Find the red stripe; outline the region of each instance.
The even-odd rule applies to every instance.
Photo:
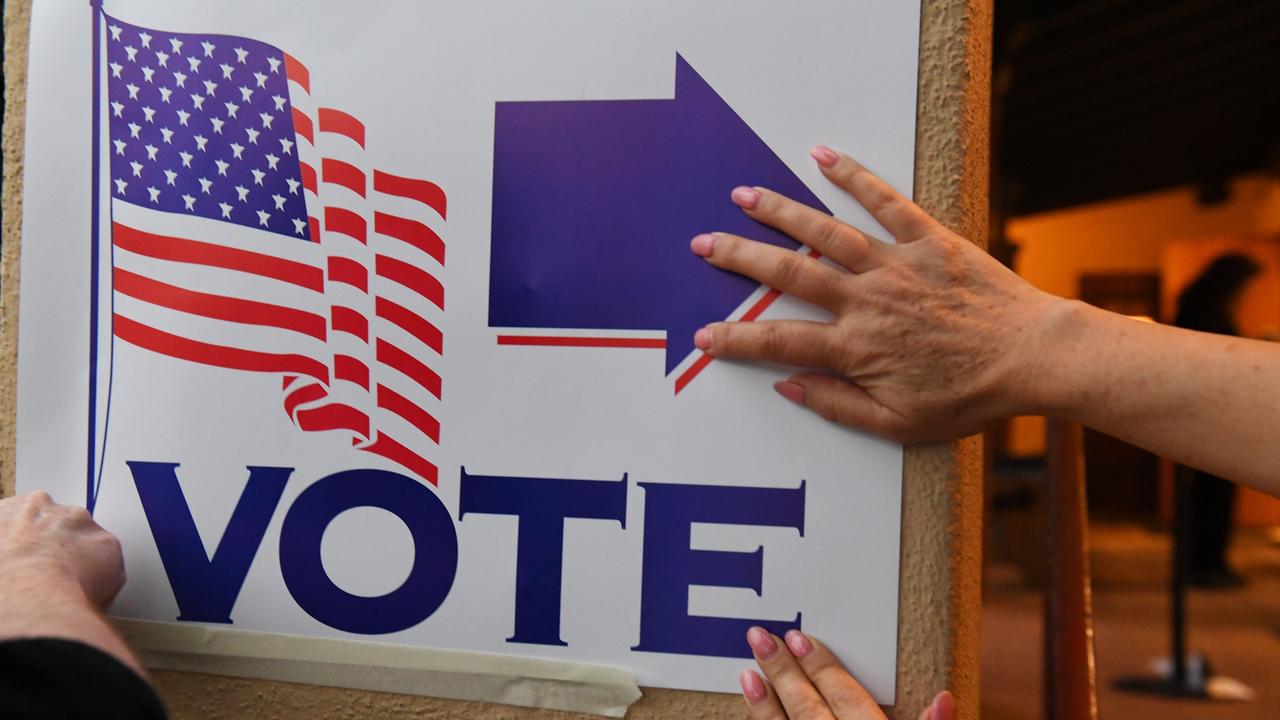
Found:
[[[498,335],[497,340],[498,345],[527,346],[590,347],[599,348],[627,348],[666,349],[666,339],[656,338],[579,337],[553,336]]]
[[[343,380],[354,383],[367,390],[369,389],[369,370],[367,365],[355,358],[347,355],[335,354],[334,359],[334,380]]]
[[[261,372],[287,372],[311,376],[322,382],[328,382],[328,372],[326,366],[311,358],[300,355],[267,353],[215,345],[192,340],[164,332],[117,314],[113,318],[113,328],[115,336],[139,347],[172,357],[202,364],[238,370]]]
[[[435,442],[439,443],[440,422],[425,410],[406,398],[387,387],[383,385],[377,385],[377,401],[378,407],[394,413],[415,426],[420,431]]]
[[[380,212],[375,212],[374,216],[375,226],[375,232],[401,240],[421,250],[432,257],[443,266],[445,261],[445,246],[443,240],[428,226],[419,222]]]
[[[313,216],[309,216],[308,221],[310,232],[311,241],[318,243],[321,241],[321,231],[319,219]]]
[[[366,196],[366,177],[363,171],[351,164],[340,160],[329,158],[322,158],[322,178],[324,182],[337,184],[348,188],[362,197]]]
[[[368,288],[368,278],[367,269],[358,262],[341,256],[331,256],[328,260],[328,281],[333,282],[339,282],[347,284],[366,292]]]
[[[447,200],[445,192],[436,184],[424,180],[401,177],[375,169],[373,182],[375,191],[416,200],[425,204],[435,210],[442,219],[446,218]]]
[[[296,59],[287,53],[283,53],[285,69],[287,78],[296,82],[307,92],[310,93],[309,78],[309,72],[307,68]]]
[[[312,122],[310,118],[296,107],[292,107],[292,115],[295,131],[297,135],[304,138],[314,146],[314,134]]]
[[[362,412],[350,406],[338,403],[332,403],[318,407],[300,410],[297,414],[297,425],[304,431],[348,430],[366,439],[369,435],[369,418]]]
[[[227,297],[194,291],[157,281],[116,267],[113,273],[113,286],[115,290],[129,296],[152,304],[195,315],[237,323],[280,328],[311,336],[319,340],[326,340],[326,322],[324,317],[297,309],[260,302]]]
[[[394,302],[381,297],[376,298],[375,315],[392,323],[414,336],[418,340],[442,355],[442,333],[431,322]]]
[[[327,397],[327,392],[322,385],[315,383],[310,383],[290,393],[285,397],[284,404],[285,411],[292,421],[294,417],[294,411],[298,406],[302,404],[316,401]]]
[[[365,140],[365,126],[354,117],[344,112],[330,108],[319,108],[318,113],[319,129],[324,132],[331,132],[344,135],[353,140],[363,148]]]
[[[352,211],[338,207],[325,207],[325,230],[345,234],[363,243],[367,243],[367,222],[364,217]]]
[[[318,195],[318,184],[317,175],[315,169],[306,162],[300,162],[300,168],[302,180],[302,184],[305,189],[309,190]]]
[[[444,309],[444,289],[442,284],[435,278],[424,270],[389,256],[377,255],[375,262],[375,270],[376,274],[400,284],[426,298],[442,310]]]
[[[295,382],[299,379],[297,375],[284,375],[282,378],[282,390],[286,390]]]
[[[438,468],[432,463],[380,431],[374,444],[361,449],[379,455],[395,462],[415,473],[432,485],[436,485],[438,478]]]
[[[437,398],[441,398],[441,377],[415,358],[399,348],[379,338],[377,343],[376,358],[378,362],[385,364],[412,379]]]
[[[368,338],[368,320],[364,315],[353,309],[341,306],[332,306],[331,311],[331,326],[334,332],[345,332],[367,342]]]
[[[674,386],[674,394],[678,394],[701,372],[712,362],[712,356],[703,353],[695,362],[676,379]],[[748,322],[756,319],[782,294],[779,290],[771,288],[750,308],[739,318],[739,322]],[[817,253],[811,253],[815,256],[820,257]]]
[[[113,242],[115,246],[134,253],[168,261],[217,267],[271,278],[319,292],[323,291],[323,273],[320,268],[272,256],[194,240],[146,233],[118,223],[113,223]]]

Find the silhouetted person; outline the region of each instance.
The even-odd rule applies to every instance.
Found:
[[[1236,492],[1236,484],[1202,471],[1188,470],[1190,474],[1189,571],[1190,584],[1200,587],[1230,587],[1242,584],[1244,580],[1228,567],[1226,556],[1231,531]],[[1244,290],[1261,269],[1257,263],[1244,255],[1228,254],[1215,259],[1179,296],[1177,313],[1174,324],[1186,329],[1232,336],[1239,335],[1235,314]]]

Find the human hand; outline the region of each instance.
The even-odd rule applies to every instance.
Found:
[[[36,492],[0,500],[0,578],[12,579],[10,573],[21,574],[38,587],[69,580],[74,582],[93,606],[99,609],[108,607],[124,583],[125,575],[120,545],[116,537],[99,526],[85,508],[55,504],[45,492]]]
[[[780,394],[832,421],[870,431],[901,442],[941,441],[977,432],[993,419],[1028,411],[1023,378],[1034,378],[1041,328],[1062,300],[1037,290],[963,238],[950,231],[851,158],[818,145],[811,153],[825,175],[864,206],[898,240],[896,244],[881,242],[821,212],[763,188],[736,188],[731,197],[750,217],[788,234],[837,265],[825,264],[814,257],[724,233],[701,234],[691,242],[691,250],[719,268],[739,273],[826,309],[833,316],[827,323],[795,320],[713,323],[695,333],[695,345],[714,357],[769,361],[820,369],[828,372],[801,372],[774,386]]]
[[[758,664],[765,674],[767,682],[752,670],[744,670],[739,677],[751,720],[886,720],[886,716],[867,692],[822,643],[796,630],[789,631],[783,641],[759,627],[752,627],[747,634],[747,639]],[[955,703],[950,693],[943,690],[919,716],[919,720],[955,720]]]

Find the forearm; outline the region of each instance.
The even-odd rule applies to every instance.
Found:
[[[1027,409],[1034,413],[1064,416],[1175,461],[1245,483],[1276,496],[1280,491],[1280,345],[1226,336],[1205,334],[1131,319],[1076,302],[1062,303],[1046,316],[1040,341],[1028,366],[1035,375],[1019,382],[1027,391]]]

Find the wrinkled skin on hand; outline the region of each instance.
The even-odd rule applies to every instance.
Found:
[[[116,537],[99,526],[84,507],[57,505],[44,491],[0,499],[0,579],[19,573],[41,577],[67,578],[77,584],[89,602],[98,609],[107,609],[124,584],[125,574],[120,544]]]

